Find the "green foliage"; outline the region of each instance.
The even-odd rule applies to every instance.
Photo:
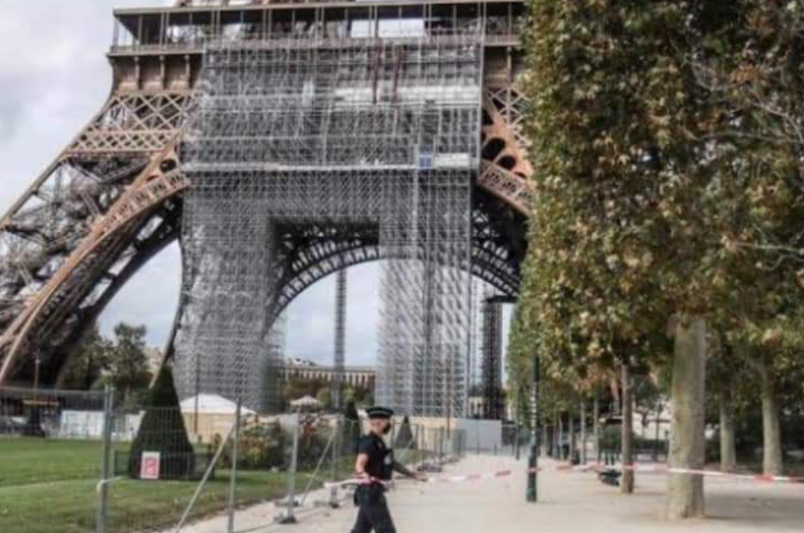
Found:
[[[255,470],[277,468],[283,468],[287,466],[286,460],[291,439],[290,435],[282,429],[278,421],[265,425],[261,424],[243,428],[241,432],[238,453],[238,468],[245,470]],[[226,446],[221,459],[221,466],[227,468],[231,466],[233,450],[233,443],[230,439]],[[221,436],[217,434],[212,448],[217,448],[220,443]]]
[[[281,383],[281,399],[284,409],[288,407],[291,401],[297,400],[305,396],[317,397],[319,392],[325,389],[329,391],[329,385],[327,381],[323,379],[303,379],[296,377],[292,377]]]
[[[583,0],[579,1],[537,0],[531,3],[533,25],[529,40],[529,74],[524,86],[535,106],[528,130],[533,141],[532,159],[539,171],[523,302],[530,322],[538,325],[545,355],[581,369],[597,366],[610,367],[614,359],[626,357],[654,357],[662,353],[664,328],[670,314],[681,311],[697,312],[707,308],[708,293],[700,257],[708,241],[699,194],[710,179],[701,138],[708,120],[706,102],[683,55],[690,12],[687,3]]]
[[[330,395],[331,385],[327,380],[321,379],[303,379],[296,377],[292,377],[281,384],[281,407],[286,410],[290,402],[308,395],[317,399],[324,406],[328,408],[331,407],[331,399]],[[342,393],[342,397],[345,403],[351,401],[362,407],[366,407],[373,404],[373,396],[372,392],[369,388],[360,386],[344,385]]]
[[[325,451],[333,428],[327,420],[313,416],[306,416],[300,422],[299,451],[299,467],[305,469],[311,469],[315,468]]]
[[[120,322],[114,329],[112,339],[104,338],[100,333],[97,325],[93,325],[86,331],[69,359],[66,373],[65,384],[66,388],[86,390],[100,388],[106,384],[112,385],[116,390],[115,402],[118,407],[135,407],[144,401],[143,391],[148,387],[152,377],[145,352],[146,346],[145,342],[146,330],[144,326],[136,327]]]
[[[316,393],[315,397],[318,402],[323,409],[327,409],[331,408],[332,404],[332,397],[331,386],[326,387],[322,388]]]
[[[145,340],[146,330],[145,326],[132,326],[125,323],[120,323],[113,329],[113,339],[110,345],[104,370],[104,381],[112,385],[117,392],[116,403],[120,405],[136,405],[140,400],[137,396],[138,392],[147,388],[151,380],[151,376],[145,351],[146,345]]]
[[[722,115],[715,158],[718,174],[711,188],[710,219],[718,233],[720,245],[713,252],[711,280],[716,286],[728,286],[714,315],[720,328],[725,334],[724,343],[740,352],[741,365],[759,357],[768,360],[779,376],[801,371],[800,354],[804,348],[804,236],[804,191],[802,187],[802,156],[804,152],[804,123],[801,119],[804,108],[804,62],[801,53],[801,36],[804,32],[804,6],[799,2],[745,0],[734,7],[734,24],[731,32],[717,44],[713,38],[707,42],[719,53],[697,60],[701,81],[721,103]]]
[[[804,342],[804,188],[802,184],[804,77],[800,35],[804,34],[804,6],[799,2],[706,2],[622,0],[531,0],[531,26],[527,34],[527,70],[520,84],[534,106],[526,130],[532,142],[531,160],[537,170],[528,257],[524,269],[524,284],[511,337],[510,388],[517,407],[526,407],[528,362],[539,351],[546,388],[560,391],[562,382],[581,392],[609,379],[617,361],[628,362],[636,376],[662,370],[670,353],[666,332],[669,319],[702,314],[723,333],[728,346],[743,344],[772,361],[778,373],[798,371]],[[734,361],[731,350],[723,356]]]
[[[525,322],[523,313],[520,312],[521,306],[517,306],[514,311],[509,337],[508,353],[505,361],[507,368],[507,393],[518,423],[529,429],[531,420],[530,403],[531,387],[535,357],[535,352],[538,348],[538,330]]]
[[[346,402],[353,401],[357,405],[364,408],[374,405],[374,398],[372,389],[368,387],[360,386],[346,385],[344,388],[344,392],[343,397]]]
[[[108,360],[111,349],[111,343],[102,337],[97,324],[93,324],[86,331],[81,338],[72,356],[68,362],[64,385],[69,389],[89,390],[99,387],[103,371],[108,365]]]

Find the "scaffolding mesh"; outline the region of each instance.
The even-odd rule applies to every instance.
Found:
[[[409,414],[462,416],[466,410],[471,286],[469,275],[471,188],[478,169],[482,67],[482,37],[476,34],[411,38],[349,38],[334,42],[299,39],[211,45],[205,55],[199,107],[182,149],[183,169],[194,184],[185,201],[183,233],[186,302],[176,346],[177,386],[182,396],[211,391],[230,398],[240,396],[250,408],[269,409],[275,406],[277,360],[270,351],[272,305],[279,291],[282,238],[311,225],[370,225],[377,228],[385,262],[382,271],[378,400]]]
[[[482,417],[486,419],[503,419],[505,415],[505,404],[502,381],[503,363],[503,318],[502,303],[498,300],[499,294],[493,287],[488,285],[484,288],[483,295],[484,299],[482,307],[482,359],[481,363],[483,402]]]
[[[338,409],[342,407],[341,397],[343,392],[342,387],[345,368],[346,330],[346,310],[347,288],[347,274],[345,270],[340,270],[336,275],[335,327],[334,346],[334,369],[331,387],[331,401],[333,408]]]

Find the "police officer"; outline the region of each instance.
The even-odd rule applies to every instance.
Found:
[[[369,433],[361,438],[358,445],[355,469],[357,475],[362,481],[355,493],[355,503],[359,508],[356,524],[350,533],[369,533],[373,530],[377,533],[397,533],[389,511],[384,493],[387,482],[391,481],[394,470],[407,477],[423,481],[427,479],[425,475],[412,472],[394,459],[393,450],[385,444],[383,437],[390,432],[393,412],[390,408],[374,407],[367,410],[370,428]]]

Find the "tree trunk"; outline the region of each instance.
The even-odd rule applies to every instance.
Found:
[[[594,396],[593,405],[593,422],[594,444],[596,460],[597,464],[601,462],[602,458],[600,443],[599,411],[599,397],[596,389]]]
[[[625,494],[632,494],[634,489],[633,430],[633,401],[631,390],[630,374],[628,364],[624,362],[621,369],[622,408],[621,439],[621,450],[623,470],[622,475],[621,492]]]
[[[587,431],[586,408],[586,402],[581,400],[580,411],[580,463],[584,466],[587,462]]]
[[[662,402],[657,402],[658,407],[657,407],[655,423],[655,430],[653,452],[653,461],[658,463],[659,449],[661,437],[660,433],[662,408]]]
[[[620,392],[618,384],[618,380],[616,378],[612,378],[610,383],[610,387],[613,401],[613,415],[620,415]]]
[[[761,396],[763,427],[763,474],[771,476],[781,476],[783,471],[783,461],[781,443],[781,436],[778,399],[776,389],[775,378],[771,364],[766,358],[762,357],[760,361],[760,368]]]
[[[556,431],[555,424],[551,424],[549,428],[549,442],[545,442],[548,448],[548,454],[550,458],[555,458],[555,439]]]
[[[565,456],[564,451],[564,436],[563,419],[560,413],[558,416],[558,435],[557,439],[558,447],[558,459],[563,461]]]
[[[577,447],[576,434],[575,425],[575,421],[571,413],[568,418],[568,429],[569,437],[568,454],[568,458],[571,463],[575,461],[574,460],[576,455]]]
[[[557,415],[556,422],[554,428],[554,458],[560,461],[562,457],[560,440],[561,438],[561,430],[560,432],[561,423],[560,419]]]
[[[674,358],[671,393],[672,411],[671,439],[667,465],[672,469],[702,469],[705,462],[705,419],[704,414],[706,339],[706,321],[700,317],[693,317],[687,325],[681,319],[675,324]],[[704,481],[701,475],[670,473],[668,477],[668,486],[665,511],[667,519],[680,519],[694,517],[702,517],[704,513]]]
[[[720,455],[721,471],[726,472],[734,472],[736,469],[736,455],[735,436],[734,415],[731,409],[727,404],[725,399],[721,399],[719,410],[720,430]]]

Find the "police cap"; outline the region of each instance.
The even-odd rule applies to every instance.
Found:
[[[384,407],[376,406],[367,409],[366,412],[369,419],[390,419],[394,414],[394,410]]]

